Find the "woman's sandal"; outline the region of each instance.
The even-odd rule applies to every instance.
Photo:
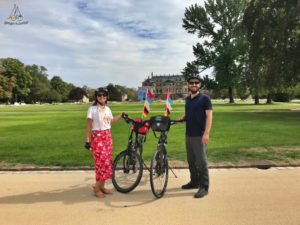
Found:
[[[101,188],[101,192],[105,194],[113,194],[112,191],[108,190],[110,189],[103,188],[102,190]]]
[[[95,196],[99,198],[104,198],[105,196],[105,194],[100,190],[96,192],[95,190]]]

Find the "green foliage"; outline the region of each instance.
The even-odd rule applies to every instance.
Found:
[[[249,51],[247,73],[247,77],[248,83],[251,88],[253,94],[258,95],[265,89],[270,94],[295,85],[300,81],[300,61],[299,57],[300,45],[300,25],[299,21],[300,3],[296,0],[287,1],[277,0],[271,0],[267,1],[261,0],[251,0],[244,13],[243,26],[247,32],[247,36],[249,45]]]
[[[5,69],[3,75],[9,78],[15,77],[16,79],[16,84],[13,90],[13,97],[15,101],[17,101],[21,100],[27,96],[30,92],[30,88],[29,88],[32,82],[32,79],[28,72],[26,71],[23,63],[17,59],[11,58],[3,58],[1,59],[0,60],[2,65]]]
[[[294,98],[300,99],[300,83],[294,87],[291,88],[292,96]]]
[[[193,34],[197,33],[198,37],[202,38],[201,43],[197,43],[193,48],[196,59],[193,63],[187,63],[187,67],[183,71],[184,75],[192,73],[196,70],[202,70],[210,67],[214,67],[215,73],[215,77],[220,89],[224,88],[228,88],[228,94],[231,102],[234,102],[233,97],[233,89],[237,84],[241,75],[242,71],[240,56],[245,52],[245,44],[242,40],[244,36],[243,36],[240,24],[241,24],[242,13],[245,6],[245,0],[221,0],[215,1],[211,0],[207,0],[204,7],[195,4],[186,9],[183,20],[183,26],[188,32]]]
[[[32,83],[30,87],[30,92],[28,96],[26,98],[26,103],[47,102],[47,98],[45,95],[50,92],[51,87],[50,83],[48,79],[48,75],[46,73],[47,69],[41,66],[35,65],[29,66],[31,65],[27,65],[25,68],[32,78]]]
[[[9,103],[11,101],[23,101],[27,103],[34,103],[39,102],[43,103],[64,102],[68,101],[71,90],[73,91],[70,96],[78,100],[82,99],[82,93],[79,98],[78,96],[74,97],[74,92],[76,93],[75,86],[72,84],[64,82],[59,76],[54,76],[49,82],[48,77],[47,70],[44,66],[32,65],[25,65],[17,59],[8,58],[0,59],[0,101]],[[84,91],[85,95],[87,93]]]
[[[23,101],[27,103],[49,103],[73,101],[78,101],[82,100],[83,96],[89,97],[91,101],[94,100],[94,89],[85,86],[81,88],[77,87],[70,83],[64,82],[60,76],[53,76],[51,80],[48,79],[47,69],[43,66],[33,65],[25,65],[17,59],[8,58],[0,59],[0,102]],[[109,101],[122,101],[122,94],[127,94],[128,99],[134,100],[137,99],[137,93],[135,89],[125,87],[120,85],[108,84],[109,96]]]
[[[187,64],[185,68],[183,69],[182,74],[185,78],[187,81],[188,77],[189,77],[193,75],[199,75],[199,67],[197,62],[195,61],[193,62],[187,62]]]
[[[287,93],[277,92],[279,93],[275,93],[273,96],[273,100],[277,102],[288,102],[290,101],[290,97],[288,93]]]
[[[76,87],[70,91],[69,95],[69,99],[76,101],[80,101],[83,97],[84,96],[88,95],[87,94],[84,89],[79,87]]]
[[[10,77],[3,76],[5,69],[0,67],[0,101],[1,99],[6,102],[7,102],[12,98],[13,94],[13,89],[16,85],[16,78],[14,76]]]
[[[66,102],[68,99],[70,91],[75,88],[75,86],[71,84],[71,85],[65,82],[58,76],[53,76],[53,77],[50,81],[50,82],[52,89],[56,91],[60,96],[61,100],[58,102]]]
[[[216,90],[218,87],[218,83],[214,80],[208,77],[208,75],[207,75],[203,77],[203,85],[201,86],[205,86],[203,88],[210,90]]]
[[[107,87],[109,95],[109,96],[108,100],[111,101],[121,101],[122,99],[122,94],[114,84],[109,84]]]
[[[135,100],[137,99],[137,93],[136,89],[132,88],[128,88],[124,86],[119,85],[115,85],[115,86],[119,93],[120,92],[122,94],[126,94],[128,99]]]

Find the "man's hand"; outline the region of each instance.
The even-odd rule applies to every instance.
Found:
[[[202,141],[205,145],[206,144],[209,142],[209,134],[208,133],[204,133],[202,137]]]
[[[184,122],[185,120],[185,116],[181,116],[176,119],[180,122]]]

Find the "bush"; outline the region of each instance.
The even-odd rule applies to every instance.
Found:
[[[273,101],[280,102],[288,102],[290,101],[290,97],[288,93],[275,93],[273,96]]]

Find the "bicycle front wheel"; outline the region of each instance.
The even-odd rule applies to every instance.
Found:
[[[136,188],[140,181],[142,177],[143,171],[143,167],[142,160],[139,154],[135,152],[134,153],[130,153],[126,150],[118,154],[114,161],[113,168],[113,172],[112,181],[113,185],[117,191],[124,193],[127,193],[131,191]]]
[[[168,181],[168,162],[166,153],[163,150],[160,149],[156,150],[153,156],[151,161],[150,172],[150,180],[151,188],[152,192],[156,198],[161,198],[164,194],[166,190]]]

